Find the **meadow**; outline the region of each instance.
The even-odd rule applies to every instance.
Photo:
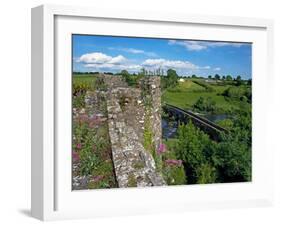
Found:
[[[183,82],[179,82],[176,86],[165,89],[162,93],[162,101],[169,104],[174,105],[181,108],[191,110],[197,101],[199,97],[205,98],[205,99],[209,98],[214,101],[217,107],[217,113],[227,113],[233,110],[238,110],[246,107],[250,107],[250,103],[243,103],[239,100],[234,98],[228,98],[223,95],[226,90],[232,87],[237,87],[231,82],[215,81],[215,80],[208,83],[209,80],[205,79],[197,78],[186,78]],[[242,86],[246,89],[249,87],[246,85]],[[205,87],[210,87],[209,89]]]

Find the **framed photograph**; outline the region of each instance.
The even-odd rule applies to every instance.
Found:
[[[128,12],[59,6],[45,5],[32,9],[32,216],[44,220],[153,213],[215,208],[264,206],[272,204],[272,153],[266,140],[267,132],[267,112],[270,107],[267,100],[272,82],[272,36],[273,24],[271,20],[244,18],[186,15],[166,13]]]

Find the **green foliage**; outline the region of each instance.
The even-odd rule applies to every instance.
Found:
[[[162,172],[165,180],[166,181],[168,185],[181,185],[186,184],[186,177],[185,173],[184,168],[183,166],[165,166]]]
[[[236,80],[235,78],[236,82],[236,85],[239,86],[243,84],[243,82],[241,76],[237,76]]]
[[[101,161],[99,157],[98,158],[98,153],[106,147],[106,141],[101,137],[97,136],[96,132],[95,130],[88,127],[84,124],[81,128],[82,128],[81,132],[77,131],[76,135],[81,134],[81,141],[82,147],[79,153],[80,160],[81,166],[80,168],[81,174],[86,176],[89,175],[97,168]],[[80,131],[79,127],[75,129]]]
[[[217,74],[216,73],[214,78],[217,80],[220,80],[220,76]]]
[[[156,153],[155,145],[153,141],[153,134],[151,126],[150,117],[150,111],[146,111],[146,115],[144,125],[144,131],[143,136],[144,138],[143,145],[145,149],[146,150],[150,152],[153,157],[155,161],[156,167],[157,170],[160,171],[162,170],[162,157]]]
[[[218,143],[211,140],[206,134],[196,127],[190,122],[186,125],[181,125],[179,128],[179,134],[176,149],[177,157],[184,160],[188,179],[188,183],[207,183],[224,182],[247,181],[251,181],[251,128],[249,114],[245,113],[240,116],[233,121],[232,130],[230,134],[222,134],[222,141]]]
[[[232,76],[231,75],[227,75],[226,78],[227,81],[232,81]]]
[[[97,168],[96,166],[92,172],[92,175],[94,175],[94,180],[91,181],[88,186],[90,189],[105,188],[115,187],[115,183],[116,183],[114,178],[112,175],[114,172],[112,162],[107,160],[108,161],[100,161]]]
[[[247,84],[247,85],[251,86],[252,84],[252,79],[248,79]]]
[[[88,89],[89,91],[91,86],[89,85],[91,84],[89,84],[85,82],[74,82],[73,85],[73,95],[75,96],[79,94],[85,93]]]
[[[214,167],[207,163],[204,163],[201,165],[196,169],[197,181],[198,184],[205,184],[212,183],[216,182],[217,174],[215,167]]]
[[[241,84],[237,87],[237,79],[233,80],[229,74],[224,80],[216,83],[215,81],[208,83],[203,80],[198,78],[188,79],[184,82],[180,83],[174,87],[167,88],[163,93],[162,98],[164,102],[183,108],[192,108],[196,111],[207,113],[222,113],[227,114],[230,118],[219,121],[218,124],[227,129],[229,133],[221,133],[220,140],[216,142],[210,139],[209,136],[191,123],[179,126],[177,139],[170,139],[166,142],[171,150],[176,153],[176,156],[170,156],[171,159],[179,159],[183,160],[186,179],[186,184],[205,183],[214,183],[251,181],[251,147],[252,143],[251,106],[252,93],[251,88],[251,81],[246,84],[243,79]],[[172,175],[164,163],[162,172],[169,184],[171,181],[167,175]],[[165,153],[162,157],[163,163],[167,157]],[[208,89],[213,92],[207,92]]]
[[[75,96],[73,96],[73,108],[80,109],[85,107],[85,93],[80,93],[82,94],[78,94]]]
[[[221,120],[217,122],[216,123],[222,127],[228,130],[231,130],[233,127],[233,121],[230,119],[223,119],[225,120]]]
[[[178,140],[179,138],[177,149],[177,154],[178,158],[184,160],[185,163],[190,167],[195,169],[201,165],[203,163],[207,161],[205,153],[205,151],[206,153],[211,141],[210,141],[209,137],[205,133],[198,129],[193,125],[191,121],[189,123],[185,125],[185,124],[180,125],[178,131]]]
[[[117,187],[114,172],[109,139],[107,124],[102,122],[97,118],[93,118],[89,117],[84,101],[86,92],[93,92],[96,90],[105,90],[106,87],[102,78],[98,76],[92,75],[94,73],[89,73],[89,75],[81,74],[77,75],[73,75],[73,108],[77,108],[78,116],[75,117],[73,121],[73,150],[77,156],[78,169],[74,173],[79,176],[87,176],[89,180],[85,188],[100,188]],[[106,105],[105,100],[101,98],[100,101],[100,109],[104,109],[106,114]],[[81,113],[82,107],[84,113]],[[92,125],[97,125],[98,122],[98,127]]]
[[[84,101],[86,92],[95,90],[96,77],[92,75],[82,75],[81,73],[79,74],[73,74],[73,83],[72,87],[73,103],[73,108],[83,108],[85,107],[85,103]]]
[[[218,157],[222,160],[219,165],[220,167],[220,172],[225,182],[246,181],[251,181],[251,150],[248,145],[248,144],[236,138],[229,137],[219,144],[218,149]]]
[[[79,152],[81,166],[80,168],[81,174],[86,176],[90,175],[95,168],[100,162],[96,154],[92,152],[88,151],[85,149]]]
[[[172,159],[176,160],[178,159],[175,152],[176,149],[175,146],[177,142],[177,140],[175,140],[169,139],[169,140],[165,142],[167,146],[167,149],[163,155],[162,153],[162,163],[163,161],[162,173],[166,182],[169,184],[167,185],[179,185],[186,184],[187,180],[187,177],[185,173],[184,167],[182,164],[174,165],[170,165],[163,163],[167,160]]]
[[[197,101],[193,106],[194,109],[201,112],[215,112],[217,109],[216,102],[209,97],[205,98],[203,97],[199,97]]]
[[[220,165],[221,171],[221,175],[224,175],[225,180],[230,181],[251,181],[251,148],[252,144],[251,121],[251,111],[245,110],[235,114],[236,116],[233,121],[233,127],[232,132],[228,135],[223,136],[223,140],[220,143],[218,147],[218,157],[223,160]]]
[[[138,86],[138,83],[141,78],[146,75],[147,72],[143,69],[145,71],[141,71],[138,75],[134,74],[130,74],[127,70],[123,70],[118,74],[121,75],[123,79],[128,85],[129,86],[135,87]]]
[[[144,135],[143,133],[144,141],[144,148],[148,151],[149,151],[153,154],[152,152],[153,148],[153,137],[150,121],[149,114],[146,114],[144,125]]]
[[[175,87],[178,83],[178,76],[175,70],[171,69],[168,69],[167,72],[167,76],[162,76],[161,79],[161,88],[164,89],[168,88],[169,87]]]
[[[223,92],[222,95],[228,98],[234,99],[242,101],[251,103],[252,94],[251,89],[250,87],[245,86],[241,86],[237,87],[234,86],[230,87]]]

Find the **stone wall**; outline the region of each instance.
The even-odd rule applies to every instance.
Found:
[[[160,79],[159,77],[147,77],[141,80],[138,88],[127,87],[123,82],[120,77],[112,76],[113,78],[106,76],[105,82],[108,87],[106,100],[107,106],[109,133],[111,142],[113,159],[116,177],[119,187],[153,186],[158,186],[166,184],[161,174],[157,172],[154,159],[149,151],[144,148],[143,144],[144,124],[147,111],[145,103],[144,103],[147,97],[151,98],[152,103],[149,112],[150,123],[153,136],[153,143],[155,146],[155,150],[158,148],[162,138],[161,117],[161,102]],[[147,92],[143,93],[144,87]]]
[[[140,81],[140,88],[149,91],[145,94],[151,99],[150,114],[151,127],[153,136],[153,142],[155,146],[155,150],[157,150],[161,142],[162,136],[162,128],[161,113],[162,109],[161,104],[161,88],[160,77],[158,76],[148,76],[150,77],[146,77]]]

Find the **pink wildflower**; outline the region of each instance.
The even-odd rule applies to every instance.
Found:
[[[80,143],[79,142],[76,146],[77,149],[81,149],[82,148],[82,144]]]
[[[98,176],[94,176],[92,181],[95,182],[97,182],[103,179],[105,177],[101,175],[96,175]]]
[[[73,151],[72,153],[73,161],[77,162],[78,161],[80,160],[79,154],[77,152]]]
[[[165,162],[167,165],[174,166],[181,166],[182,164],[182,160],[168,159],[169,160],[165,160]]]
[[[95,115],[89,118],[89,127],[93,128],[94,127],[98,125],[102,122],[100,117],[99,117]]]
[[[88,122],[88,119],[89,121],[88,115],[83,113],[84,114],[80,114],[78,117],[78,119],[80,123],[84,123]]]
[[[166,150],[165,144],[160,144],[157,150],[157,154],[161,154],[165,152]]]

